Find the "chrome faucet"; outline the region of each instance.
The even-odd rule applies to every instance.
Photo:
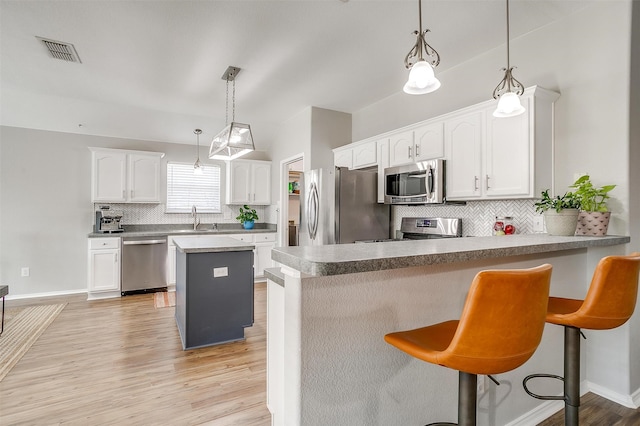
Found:
[[[197,210],[195,205],[193,205],[191,215],[192,215],[194,220],[193,225],[193,229],[194,231],[197,230],[197,226],[200,224],[200,220],[197,217]]]

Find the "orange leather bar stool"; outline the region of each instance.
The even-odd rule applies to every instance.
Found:
[[[594,272],[590,287],[584,300],[550,297],[545,322],[564,326],[564,377],[548,374],[534,374],[526,377],[523,382],[526,393],[538,399],[547,400],[565,400],[565,425],[570,426],[579,425],[580,385],[580,341],[581,329],[600,330],[613,329],[625,323],[632,315],[636,304],[640,266],[640,253],[633,253],[628,256],[609,256],[600,260]],[[564,396],[543,396],[532,393],[527,387],[527,383],[531,378],[550,377],[564,381]]]
[[[542,336],[547,306],[552,266],[546,264],[535,268],[516,270],[491,270],[478,272],[472,283],[460,319],[449,321],[417,329],[386,334],[385,341],[419,360],[459,370],[458,411],[458,421],[460,426],[474,426],[476,422],[477,400],[477,374],[487,375],[503,373],[517,368],[530,358],[538,346]]]

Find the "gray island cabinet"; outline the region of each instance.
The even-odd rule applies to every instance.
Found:
[[[254,300],[253,245],[227,237],[214,236],[201,238],[173,238],[177,248],[176,261],[176,307],[175,316],[184,350],[220,344],[244,339],[244,328],[253,325],[254,316],[253,312]]]

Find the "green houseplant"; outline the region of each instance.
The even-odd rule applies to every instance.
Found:
[[[259,219],[256,210],[247,205],[245,205],[239,208],[239,215],[235,218],[240,221],[245,229],[252,229],[254,226],[254,221]]]
[[[607,232],[610,218],[610,214],[607,203],[609,196],[609,192],[614,189],[617,185],[607,185],[600,187],[595,187],[591,181],[589,175],[584,175],[577,179],[570,187],[574,189],[575,196],[580,200],[581,208],[578,219],[576,231],[576,235],[604,236]]]
[[[575,234],[580,206],[580,200],[573,192],[567,192],[561,196],[550,197],[548,189],[542,192],[540,201],[533,203],[537,212],[543,214],[547,230],[550,235],[555,235],[570,236]]]

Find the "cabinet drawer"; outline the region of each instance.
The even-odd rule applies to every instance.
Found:
[[[259,234],[255,234],[255,241],[256,243],[261,242],[274,242],[276,239],[276,235],[275,233],[271,233],[265,234],[261,233]]]
[[[254,242],[254,239],[252,234],[231,234],[225,236],[230,237],[243,242]]]
[[[120,248],[120,238],[90,238],[89,241],[89,249],[93,250],[100,249],[107,249]]]

